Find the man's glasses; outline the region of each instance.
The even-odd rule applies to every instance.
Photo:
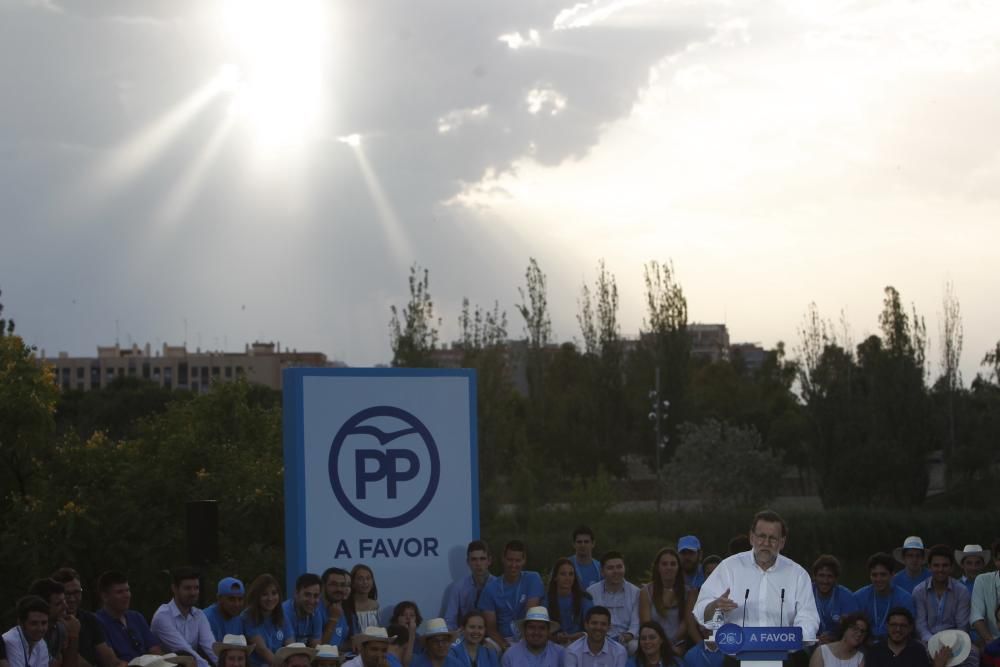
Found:
[[[762,544],[777,545],[781,538],[775,536],[760,534],[755,534],[753,535],[756,541]]]

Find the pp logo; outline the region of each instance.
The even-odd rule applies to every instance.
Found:
[[[440,477],[440,461],[437,446],[430,432],[422,422],[409,412],[392,406],[375,406],[356,413],[341,426],[333,440],[328,463],[331,486],[337,499],[348,514],[361,523],[376,528],[392,528],[407,524],[423,512],[434,497]]]

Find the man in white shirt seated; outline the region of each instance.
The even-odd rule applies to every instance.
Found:
[[[151,632],[159,639],[162,648],[169,651],[193,656],[198,667],[209,667],[215,664],[216,658],[212,649],[215,639],[208,619],[202,610],[196,607],[200,591],[200,573],[190,568],[178,568],[172,572],[172,599],[158,608],[153,617],[151,624]]]
[[[765,510],[755,514],[749,535],[751,550],[728,557],[713,571],[700,590],[694,609],[695,618],[702,626],[711,622],[717,610],[723,614],[723,622],[731,622],[749,627],[794,626],[801,628],[804,642],[815,641],[819,620],[810,577],[804,568],[780,554],[787,538],[787,525],[777,512]],[[806,664],[809,658],[801,651],[790,657],[786,664]]]
[[[3,634],[3,642],[9,667],[49,667],[49,654],[44,638],[48,629],[50,612],[48,603],[40,597],[29,594],[18,601],[16,607],[18,624]]]
[[[594,606],[588,610],[585,616],[584,624],[586,635],[572,642],[566,649],[563,667],[625,667],[628,658],[626,648],[608,636],[611,620],[611,613],[607,608],[600,606]]]

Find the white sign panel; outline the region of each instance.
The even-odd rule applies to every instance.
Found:
[[[370,369],[292,369],[284,370],[284,436],[287,581],[291,593],[296,578],[304,572],[319,573],[331,566],[349,570],[360,562],[373,569],[384,625],[396,601],[415,600],[425,618],[440,615],[444,592],[453,580],[465,575],[465,546],[479,535],[474,370]]]

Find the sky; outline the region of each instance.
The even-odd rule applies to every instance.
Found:
[[[506,310],[512,338],[524,331],[516,307],[529,257],[545,271],[555,339],[580,340],[576,318],[581,286],[593,282],[602,259],[619,284],[623,334],[634,335],[643,323],[643,267],[648,261],[671,262],[689,302],[690,321],[727,324],[732,340],[793,347],[810,302],[828,319],[845,319],[855,343],[875,332],[885,285],[893,285],[927,320],[933,374],[939,371],[942,298],[949,283],[960,301],[964,332],[963,374],[971,381],[985,352],[1000,339],[1000,131],[1000,3],[990,1],[706,0],[368,0],[357,2],[239,0],[0,0],[0,300],[24,337],[47,354],[93,355],[98,344],[187,344],[189,348],[242,350],[245,343],[263,339],[359,365],[389,362],[389,306],[406,304],[410,267],[426,267],[444,341],[456,338],[461,300]]]

